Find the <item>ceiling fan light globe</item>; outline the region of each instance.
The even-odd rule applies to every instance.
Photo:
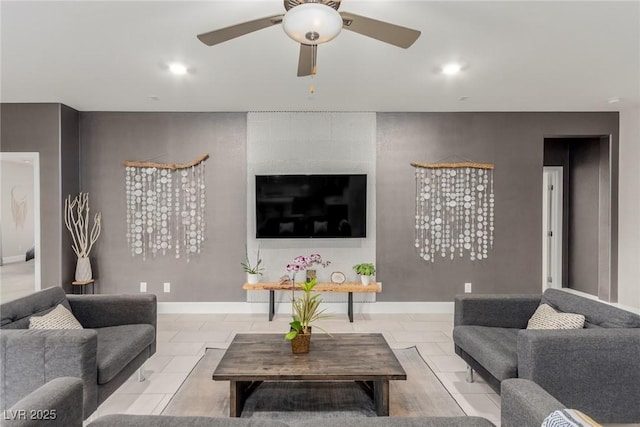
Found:
[[[302,44],[313,45],[324,43],[334,39],[341,31],[343,24],[342,18],[336,10],[329,6],[319,3],[304,3],[290,9],[284,16],[282,26],[286,34],[294,40]]]

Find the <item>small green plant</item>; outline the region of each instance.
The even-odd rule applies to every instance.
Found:
[[[373,263],[361,263],[353,266],[354,271],[358,274],[360,275],[367,276],[373,276],[375,273],[375,267]]]
[[[318,293],[312,294],[312,290],[316,285],[318,279],[314,278],[311,281],[300,284],[303,296],[293,300],[292,303],[294,312],[293,321],[289,323],[291,330],[284,336],[288,340],[292,340],[299,334],[308,334],[311,330],[311,326],[314,326],[327,334],[327,331],[316,325],[313,324],[320,319],[330,317],[327,315],[323,314],[324,310],[319,308],[322,301]]]
[[[243,272],[250,274],[257,274],[261,276],[264,269],[261,265],[262,261],[260,258],[260,248],[258,247],[255,264],[252,265],[249,259],[248,255],[248,251],[245,245],[245,255],[246,261],[240,263],[243,268]]]

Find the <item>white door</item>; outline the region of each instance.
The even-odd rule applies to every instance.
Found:
[[[563,186],[563,167],[551,166],[553,167],[544,167],[543,176],[543,225],[542,229],[543,235],[543,250],[542,287],[543,291],[548,288],[562,288],[562,240],[563,196],[562,192]]]

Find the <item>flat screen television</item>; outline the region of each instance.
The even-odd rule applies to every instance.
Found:
[[[339,175],[335,174],[313,175],[256,175],[256,197],[255,201],[256,217],[256,238],[366,238],[366,208],[367,176],[362,174]]]

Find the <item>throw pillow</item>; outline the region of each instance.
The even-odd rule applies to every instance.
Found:
[[[62,305],[59,304],[50,312],[42,316],[33,316],[30,318],[29,329],[83,329],[82,326],[69,310]]]
[[[527,329],[579,329],[584,328],[585,316],[580,314],[566,313],[557,312],[550,306],[546,304],[541,304],[529,320],[528,322]]]
[[[565,409],[552,412],[542,423],[541,427],[603,427],[598,423],[585,414],[575,409]]]

